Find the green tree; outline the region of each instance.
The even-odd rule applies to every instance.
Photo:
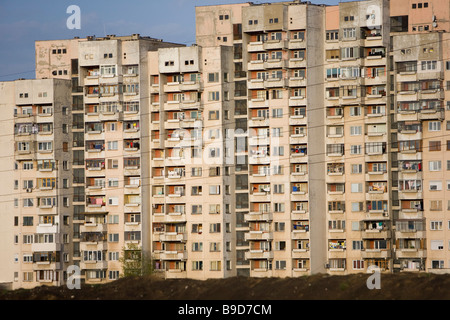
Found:
[[[142,276],[149,275],[153,273],[153,262],[150,256],[141,250],[137,244],[128,244],[122,249],[123,253],[119,261],[122,265],[122,276],[125,277]]]

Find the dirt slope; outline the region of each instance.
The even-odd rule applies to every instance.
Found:
[[[60,288],[50,287],[41,287],[31,290],[19,290],[0,293],[0,300],[344,300],[450,300],[450,275],[420,274],[403,274],[381,274],[381,289],[368,290],[366,282],[370,275],[364,274],[345,276],[316,275],[307,277],[283,279],[273,278],[268,279],[242,278],[233,278],[222,280],[197,281],[193,280],[163,280],[155,277],[135,278],[125,278],[109,284],[93,286],[84,286],[79,290],[70,290],[65,286]]]

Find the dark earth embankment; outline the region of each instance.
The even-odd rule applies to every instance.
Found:
[[[193,280],[165,280],[154,277],[132,278],[125,278],[109,284],[101,285],[85,285],[79,290],[70,290],[66,287],[41,287],[30,290],[0,291],[0,300],[351,300],[450,300],[450,275],[422,274],[402,274],[382,274],[380,280],[381,289],[368,289],[366,281],[371,275],[365,274],[341,276],[317,275],[285,279],[271,278],[267,279],[243,278],[233,278],[222,280],[197,281]]]

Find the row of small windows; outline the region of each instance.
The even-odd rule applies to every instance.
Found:
[[[29,94],[27,93],[19,93],[19,98],[28,98],[29,96]],[[39,98],[46,97],[47,97],[47,92],[39,92],[38,95]]]
[[[428,8],[428,2],[423,2],[425,3],[413,3],[412,5],[412,9],[415,9]]]
[[[279,23],[279,19],[277,18],[270,18],[269,21],[270,24]],[[258,20],[249,20],[248,23],[250,25],[258,25]]]
[[[113,58],[113,53],[104,53],[103,58],[105,59],[109,58]],[[85,60],[94,59],[94,55],[92,54],[85,54]],[[124,58],[126,58],[126,53],[124,53]]]
[[[185,62],[184,62],[186,66],[190,65],[194,65],[195,63],[195,61],[193,60],[185,60]],[[165,65],[166,67],[170,66],[174,66],[175,64],[175,62],[171,60],[172,61],[165,61]]]
[[[67,49],[63,48],[61,49],[52,49],[52,54],[65,54],[67,53]]]

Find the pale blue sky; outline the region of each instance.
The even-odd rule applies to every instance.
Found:
[[[0,81],[6,81],[21,78],[33,78],[35,58],[34,53],[34,42],[38,40],[69,39],[76,36],[85,37],[90,35],[103,36],[108,34],[127,35],[136,33],[173,42],[189,45],[195,42],[195,6],[247,2],[242,0],[130,0],[126,1],[84,0],[0,0]],[[81,30],[69,30],[66,26],[66,22],[70,15],[65,12],[70,5],[78,5],[81,10]],[[311,3],[338,4],[339,0],[312,0]],[[280,2],[275,1],[253,1],[254,3],[273,2]]]

